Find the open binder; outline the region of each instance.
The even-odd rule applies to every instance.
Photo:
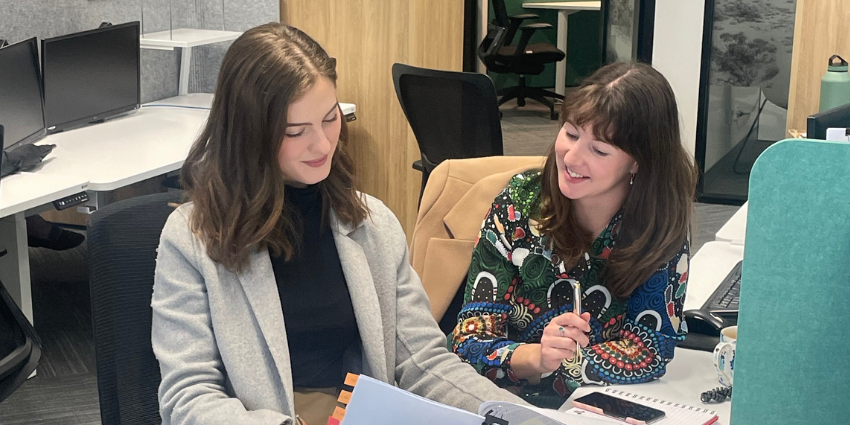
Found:
[[[346,386],[353,387],[353,391],[342,390],[338,401],[347,407],[338,407],[328,421],[328,425],[416,425],[450,424],[457,425],[603,425],[624,423],[576,408],[564,412],[505,402],[493,401],[482,403],[477,414],[472,413],[433,401],[369,377],[349,374],[345,381]],[[635,395],[607,387],[604,391],[610,395],[631,400],[665,411],[666,417],[653,425],[675,424],[680,425],[708,425],[718,420],[715,412],[706,409],[667,402]]]

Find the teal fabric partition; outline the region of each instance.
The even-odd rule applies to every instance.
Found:
[[[748,218],[740,301],[739,330],[736,358],[731,424],[736,425],[781,424],[850,424],[850,366],[848,362],[850,351],[850,144],[846,143],[796,139],[778,142],[766,150],[755,163],[750,180]]]

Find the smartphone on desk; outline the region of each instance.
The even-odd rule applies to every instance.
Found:
[[[599,392],[594,392],[576,399],[572,402],[576,407],[619,420],[635,425],[650,424],[664,417],[666,412],[620,398],[612,396]]]

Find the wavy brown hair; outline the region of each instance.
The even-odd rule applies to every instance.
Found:
[[[617,147],[630,155],[638,164],[638,170],[622,207],[622,217],[616,238],[616,244],[608,260],[605,275],[608,287],[615,296],[625,298],[681,250],[688,237],[693,215],[697,170],[690,156],[681,144],[679,115],[674,94],[667,80],[651,66],[638,63],[615,63],[601,68],[588,78],[564,100],[561,111],[562,121],[580,127],[591,125],[596,139]],[[540,217],[541,231],[549,236],[552,249],[568,264],[575,264],[590,247],[595,237],[580,227],[571,208],[571,200],[562,194],[559,188],[554,146],[549,153],[543,170]]]
[[[292,214],[284,196],[284,179],[278,161],[278,154],[285,132],[288,107],[304,95],[322,76],[336,84],[335,62],[318,43],[296,28],[276,23],[270,23],[246,31],[229,48],[223,60],[208,121],[192,148],[181,171],[181,182],[194,206],[190,222],[192,231],[201,237],[210,258],[237,272],[246,268],[251,251],[268,248],[274,255],[290,259],[297,251],[301,222]],[[361,195],[354,187],[353,164],[346,152],[347,129],[341,116],[342,124],[339,143],[333,157],[329,176],[319,184],[323,208],[323,224],[328,225],[330,208],[343,223],[355,226],[367,218],[368,211]]]

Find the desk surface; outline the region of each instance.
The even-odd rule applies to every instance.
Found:
[[[522,3],[522,8],[558,9],[556,10],[600,10],[601,6],[601,1],[565,1],[563,2],[528,2]]]
[[[727,242],[713,241],[704,244],[696,254],[691,257],[688,275],[688,285],[684,307],[684,310],[699,309],[728,274],[737,262],[743,260],[744,250],[743,245],[734,245]]]
[[[92,126],[54,135],[42,142],[56,145],[52,156],[45,160],[40,172],[54,175],[71,176],[88,179],[89,183],[88,189],[94,191],[109,191],[178,169],[183,163],[194,140],[197,136],[208,115],[206,110],[167,108],[143,108],[133,114]]]
[[[739,245],[743,245],[745,240],[747,214],[748,208],[748,202],[745,202],[741,208],[727,221],[715,235],[715,240],[729,242]]]
[[[701,393],[720,386],[712,358],[712,353],[708,352],[676,348],[673,360],[668,365],[666,375],[660,379],[649,383],[632,385],[615,385],[611,387],[623,391],[648,396],[672,402],[698,407],[703,407],[715,411],[719,417],[718,425],[728,425],[731,413],[731,402],[704,404],[699,399]],[[594,385],[587,385],[577,389],[560,410],[567,410],[572,407],[572,400],[602,388]]]
[[[87,179],[80,177],[70,177],[37,173],[18,173],[4,177],[0,183],[0,218],[8,216],[34,208],[52,201],[84,191],[87,187]]]

